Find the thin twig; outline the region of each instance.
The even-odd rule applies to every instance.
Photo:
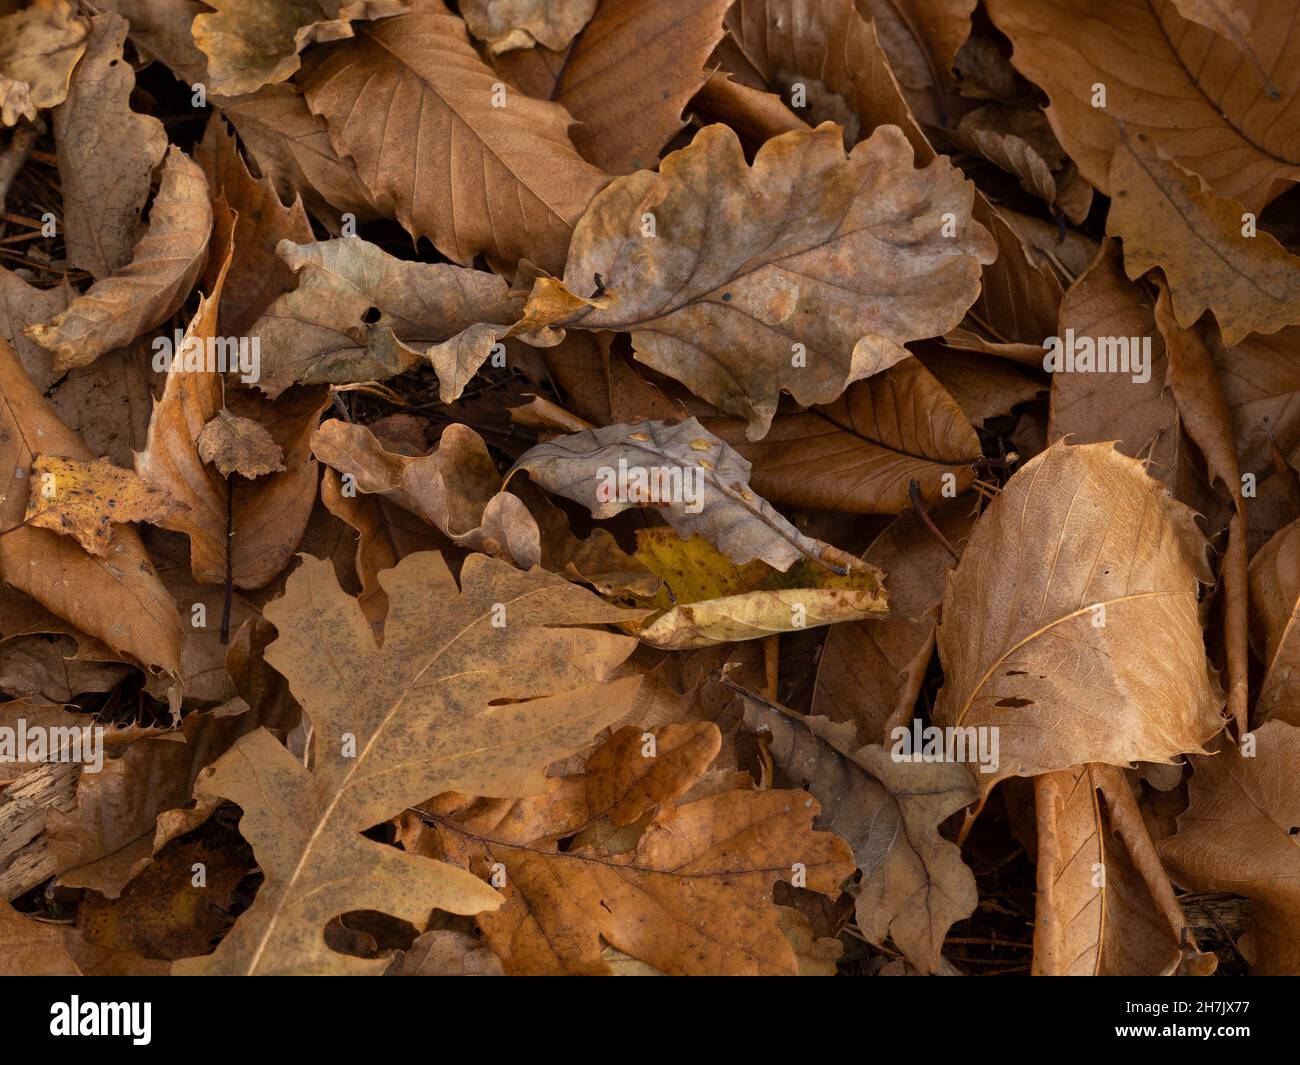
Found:
[[[233,596],[233,497],[235,489],[235,478],[231,474],[227,478],[226,539],[226,566],[222,617],[220,633],[220,641],[222,645],[228,644],[231,612]]]
[[[935,524],[926,510],[921,495],[918,480],[912,479],[909,483],[909,495],[915,514],[925,527],[937,541],[955,560],[960,560],[960,556],[947,539]]]

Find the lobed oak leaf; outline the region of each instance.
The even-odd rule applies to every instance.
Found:
[[[473,36],[487,43],[493,54],[540,44],[547,49],[558,50],[567,46],[589,21],[597,6],[597,0],[465,0],[460,6],[461,14]]]
[[[73,69],[86,50],[90,29],[89,20],[81,16],[68,0],[35,0],[29,7],[0,16],[0,124],[11,127],[24,118],[35,123],[41,109],[53,107],[65,99]]]
[[[1020,469],[984,513],[948,583],[937,644],[946,679],[933,711],[934,724],[947,728],[998,728],[1001,760],[992,773],[970,765],[984,798],[996,782],[1012,775],[1030,776],[1089,763],[1168,762],[1183,753],[1198,753],[1222,726],[1222,698],[1206,660],[1198,612],[1198,586],[1211,581],[1205,542],[1189,509],[1173,500],[1139,463],[1116,452],[1109,443],[1073,446],[1057,442]]]
[[[747,692],[741,694],[746,728],[764,735],[773,762],[794,781],[805,784],[823,808],[815,824],[848,841],[863,879],[855,888],[857,925],[870,942],[880,945],[889,937],[920,971],[928,974],[940,961],[943,942],[952,924],[971,915],[977,900],[973,875],[962,859],[958,847],[941,836],[938,827],[947,817],[974,801],[977,792],[960,766],[950,763],[900,762],[881,745],[857,746],[853,725],[834,724],[822,717],[803,717]]]
[[[501,909],[477,915],[478,924],[510,975],[606,974],[610,971],[600,949],[602,941],[668,975],[797,974],[795,951],[782,934],[779,913],[770,903],[773,883],[799,863],[809,890],[832,893],[852,870],[847,844],[829,833],[810,830],[819,804],[800,791],[726,790],[677,807],[669,821],[651,823],[627,852],[606,857],[596,846],[574,846],[562,853],[547,842],[517,843],[461,826],[449,818],[436,818],[437,832],[449,859],[484,874],[497,862],[506,870]]]
[[[300,67],[300,51],[312,44],[352,37],[351,20],[376,19],[403,13],[409,9],[404,0],[214,0],[206,5],[214,10],[195,15],[191,27],[195,45],[207,56],[209,81],[212,92],[232,96],[253,93],[263,86],[289,79]]]
[[[279,297],[251,329],[265,350],[260,388],[273,398],[294,382],[348,383],[389,377],[414,367],[425,354],[438,374],[442,402],[456,400],[518,313],[519,301],[510,295],[505,281],[495,274],[451,265],[402,261],[354,235],[320,243],[280,242],[278,255],[298,277],[298,288]]]
[[[31,526],[73,536],[89,554],[105,557],[112,551],[113,525],[131,522],[158,522],[182,508],[160,489],[146,482],[133,472],[115,466],[103,458],[92,463],[42,454],[34,458],[31,467],[32,493],[28,500],[26,520]]]
[[[1178,884],[1199,890],[1231,892],[1254,900],[1250,930],[1238,942],[1255,975],[1294,975],[1300,971],[1300,901],[1295,888],[1300,861],[1294,829],[1300,822],[1300,805],[1295,788],[1282,785],[1295,780],[1300,752],[1300,729],[1281,720],[1268,722],[1250,734],[1250,752],[1230,743],[1212,757],[1194,758],[1188,809],[1178,817],[1178,831],[1160,844],[1160,854]]]
[[[500,490],[500,477],[482,439],[470,428],[454,423],[446,427],[437,448],[427,455],[413,456],[390,450],[369,428],[331,418],[312,435],[311,448],[318,459],[351,478],[361,493],[376,495],[416,515],[448,537],[455,544],[531,568],[541,562],[541,549],[537,524],[520,498]]]
[[[128,265],[142,232],[141,212],[149,195],[151,175],[168,150],[167,134],[159,119],[132,111],[129,104],[136,76],[124,59],[123,47],[129,27],[122,17],[113,13],[92,17],[86,53],[74,70],[66,100],[55,110],[53,123],[63,198],[62,228],[70,262],[100,281]]]
[[[914,171],[911,150],[899,129],[884,126],[844,158],[840,129],[826,123],[813,132],[784,134],[766,143],[748,167],[734,132],[716,124],[699,132],[690,146],[665,158],[658,174],[642,172],[617,180],[594,199],[575,232],[561,288],[571,297],[600,283],[606,294],[582,300],[581,308],[564,314],[537,288],[518,331],[536,332],[541,326],[630,331],[638,360],[681,381],[698,396],[746,420],[751,441],[766,435],[783,388],[803,405],[832,402],[851,382],[888,368],[908,355],[902,342],[941,333],[955,325],[978,293],[979,264],[993,260],[993,243],[982,226],[971,220],[971,189],[942,161]]]
[[[934,53],[916,37],[917,23],[905,18],[900,26],[896,5],[873,4],[870,22],[850,0],[736,0],[728,16],[729,33],[760,78],[783,95],[802,85],[814,120],[832,120],[845,128],[847,143],[855,142],[883,124],[902,128],[920,163],[931,163],[936,154],[916,117],[918,113],[933,123],[942,121],[943,99],[930,99],[937,71],[925,57]],[[975,220],[991,232],[998,248],[995,260],[984,262],[983,281],[965,324],[947,334],[952,344],[1036,364],[1041,360],[1041,339],[1053,332],[1062,288],[1050,271],[1029,258],[1015,232],[977,189],[972,210]],[[896,60],[904,52],[915,58],[905,66],[917,75],[910,79]]]
[[[449,791],[518,798],[543,789],[543,767],[577,750],[598,731],[628,713],[639,679],[605,682],[634,645],[629,638],[581,627],[620,620],[626,613],[541,570],[525,573],[477,554],[467,558],[458,585],[438,554],[421,552],[380,576],[390,603],[381,647],[355,601],[340,590],[329,563],[306,556],[287,582],[285,595],[265,609],[280,635],[266,650],[267,661],[283,673],[311,719],[314,756],[307,768],[262,729],[243,738],[197,786],[200,793],[232,799],[244,809],[241,827],[267,877],[255,900],[211,956],[176,963],[177,974],[255,973],[376,973],[388,960],[365,961],[329,950],[323,935],[326,922],[341,912],[370,908],[421,923],[433,907],[467,915],[498,907],[502,898],[483,880],[465,871],[368,840],[360,833],[431,794]],[[334,666],[325,674],[316,665],[322,655]]]

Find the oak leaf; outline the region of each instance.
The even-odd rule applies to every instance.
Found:
[[[131,66],[122,59],[129,24],[117,14],[94,16],[86,53],[74,71],[66,100],[55,110],[53,123],[63,195],[62,226],[70,262],[100,280],[129,264],[142,230],[141,213],[150,191],[150,176],[167,152],[167,134],[158,118],[133,112],[128,104],[136,81]]]
[[[36,122],[40,109],[53,107],[65,99],[74,66],[86,50],[90,29],[89,21],[76,13],[76,8],[66,0],[34,0],[30,7],[0,16],[0,124],[11,126],[24,118]]]
[[[914,171],[911,150],[899,129],[883,127],[844,158],[839,128],[826,124],[812,132],[786,134],[767,142],[748,167],[735,134],[722,125],[702,129],[690,146],[666,157],[658,173],[642,172],[615,181],[594,200],[575,232],[562,284],[545,278],[536,284],[517,332],[563,327],[630,330],[637,359],[683,382],[695,394],[747,420],[750,440],[760,439],[769,429],[782,388],[803,405],[832,402],[848,385],[905,359],[904,341],[939,334],[954,326],[978,293],[979,263],[993,260],[993,241],[970,217],[970,189],[945,162]],[[585,298],[594,283],[606,294]]]
[[[360,833],[431,794],[451,791],[507,797],[542,791],[544,766],[568,755],[626,712],[640,680],[605,681],[632,648],[629,638],[578,627],[619,620],[625,614],[562,580],[538,571],[524,573],[483,556],[471,555],[462,568],[459,588],[438,554],[411,555],[380,577],[390,600],[382,647],[353,599],[339,589],[329,563],[306,557],[266,613],[280,635],[266,650],[267,660],[288,677],[290,686],[312,720],[314,757],[308,769],[263,729],[243,738],[198,785],[199,792],[231,799],[244,809],[241,827],[266,878],[254,902],[211,956],[176,963],[176,973],[376,973],[388,960],[367,961],[330,951],[323,937],[325,924],[338,913],[369,908],[421,923],[434,907],[465,915],[499,907],[502,899],[487,882],[462,870],[372,842]],[[336,665],[326,676],[314,664],[322,652]],[[493,626],[493,614],[503,615],[506,624]]]
[[[1278,785],[1295,781],[1300,754],[1300,729],[1283,721],[1271,721],[1256,729],[1249,738],[1254,743],[1249,753],[1230,743],[1212,757],[1194,758],[1187,812],[1178,817],[1178,831],[1160,844],[1161,855],[1179,885],[1198,890],[1231,892],[1254,900],[1249,931],[1238,943],[1256,975],[1294,975],[1300,971],[1300,898],[1295,887],[1300,870],[1300,855],[1294,829],[1300,822],[1300,806],[1295,788]]]
[[[471,429],[458,423],[447,426],[436,449],[425,455],[412,456],[388,449],[369,428],[331,418],[312,435],[311,450],[321,462],[350,477],[361,493],[378,496],[418,516],[458,545],[507,560],[526,568],[540,564],[541,552],[538,527],[521,499],[500,489],[500,477],[482,439]]]
[[[404,13],[408,7],[403,0],[218,0],[207,4],[214,10],[196,15],[191,28],[195,44],[207,56],[210,86],[214,93],[235,96],[252,93],[267,84],[285,81],[299,69],[299,53],[310,44],[352,37],[351,20],[374,19]]]
[[[597,0],[465,0],[460,5],[461,14],[472,34],[489,45],[491,52],[498,53],[539,44],[549,49],[556,50],[566,47],[589,21],[597,6]]]
[[[433,817],[437,837],[448,858],[483,874],[496,862],[506,870],[501,909],[477,915],[478,924],[510,974],[606,974],[611,970],[601,951],[601,941],[665,974],[795,974],[799,965],[792,947],[782,934],[779,913],[770,903],[773,883],[796,863],[802,864],[809,890],[832,893],[852,870],[847,844],[829,833],[810,830],[819,805],[805,793],[731,788],[677,806],[668,818],[653,816],[643,831],[635,832],[630,849],[611,854],[583,833],[562,853],[549,835],[533,840],[458,821],[455,815]],[[630,752],[647,761],[634,741]]]
[[[409,369],[427,356],[438,376],[442,401],[455,401],[517,315],[520,302],[510,296],[506,282],[496,274],[440,263],[417,263],[400,260],[356,236],[298,245],[286,240],[279,245],[278,256],[298,277],[297,288],[279,297],[252,328],[265,350],[259,387],[273,397],[296,381],[342,383],[385,378]]]
[[[851,845],[862,879],[855,889],[857,924],[869,941],[880,946],[888,936],[920,971],[928,974],[939,962],[943,942],[952,924],[971,915],[977,901],[974,878],[955,844],[941,837],[938,826],[949,816],[974,801],[977,793],[961,766],[951,763],[899,762],[884,745],[857,746],[853,725],[837,725],[821,717],[806,718],[746,693],[743,697],[746,728],[765,734],[772,759],[792,780],[806,785],[822,806],[816,826],[836,833]]]

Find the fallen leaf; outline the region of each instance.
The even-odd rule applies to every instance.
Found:
[[[825,718],[804,718],[748,695],[744,699],[746,728],[768,735],[772,759],[791,779],[805,784],[826,812],[814,823],[848,841],[863,879],[856,889],[857,924],[869,941],[881,945],[888,936],[920,971],[928,974],[937,963],[950,925],[970,915],[977,902],[974,879],[957,846],[939,835],[938,824],[976,799],[976,791],[962,767],[951,763],[899,762],[881,745],[857,747],[853,725],[835,725]]]
[[[29,327],[25,332],[55,355],[54,368],[58,372],[89,364],[109,350],[123,346],[171,316],[184,301],[202,266],[213,221],[206,181],[200,169],[174,146],[164,162],[160,189],[151,207],[149,229],[133,250],[131,263],[94,285],[48,323]]]
[[[478,253],[506,269],[525,257],[549,269],[558,269],[579,215],[606,178],[577,154],[566,134],[571,118],[560,105],[508,92],[474,50],[463,25],[436,0],[425,0],[418,13],[395,17],[361,28],[356,39],[327,48],[323,59],[306,72],[301,84],[312,112],[325,117],[336,152],[355,158],[360,178],[382,210],[391,211],[414,237],[428,237],[441,252],[458,264],[468,267]],[[429,150],[416,154],[399,147],[431,137]]]
[[[471,556],[462,568],[459,589],[437,553],[411,555],[381,578],[390,601],[383,645],[376,648],[369,625],[353,600],[339,590],[327,563],[305,558],[287,582],[286,595],[266,608],[280,635],[265,652],[311,715],[316,759],[308,769],[264,731],[253,732],[216,765],[199,786],[202,793],[230,798],[244,810],[241,826],[266,877],[255,900],[211,956],[176,963],[176,973],[380,973],[388,960],[366,961],[330,951],[321,934],[327,921],[341,911],[373,908],[410,921],[424,921],[432,907],[465,914],[500,906],[498,892],[472,874],[363,839],[363,830],[431,794],[448,791],[519,797],[542,787],[542,767],[582,746],[593,734],[625,713],[639,680],[603,683],[632,647],[630,639],[574,627],[618,620],[624,613],[540,571],[526,574],[482,556]],[[311,663],[321,647],[338,663],[352,663],[346,672],[325,677]],[[494,602],[503,609],[506,625],[493,627]]]
[[[517,331],[559,326],[631,330],[637,359],[677,379],[722,410],[745,417],[751,441],[768,432],[782,388],[803,405],[831,402],[853,381],[880,371],[906,357],[903,341],[941,333],[954,326],[977,294],[977,264],[993,259],[993,245],[982,227],[971,221],[969,191],[952,169],[941,163],[913,171],[910,150],[900,131],[882,128],[844,159],[839,129],[825,124],[814,132],[785,134],[764,145],[749,168],[734,134],[722,126],[707,127],[687,148],[667,157],[659,174],[641,173],[617,180],[594,200],[575,233],[562,284],[538,282]],[[704,218],[729,240],[705,244],[699,239]],[[608,294],[590,300],[581,295],[602,284]],[[801,194],[809,186],[824,190],[818,197]],[[941,234],[947,218],[951,236]]]
[[[233,415],[223,407],[201,430],[195,440],[199,457],[206,463],[214,465],[222,475],[228,477],[234,472],[250,480],[267,474],[285,471],[283,451],[264,427],[258,422]]]
[[[1139,860],[1130,853],[1128,841],[1135,833],[1146,834],[1122,772],[1112,767],[1094,764],[1035,777],[1039,853],[1033,966],[1035,974],[1053,976],[1142,976],[1173,975],[1181,960],[1180,926],[1172,926],[1155,900],[1157,893],[1177,912],[1171,888],[1147,837]],[[1158,880],[1155,890],[1146,877]]]
[[[862,558],[886,574],[890,609],[886,616],[836,625],[829,630],[816,667],[811,713],[836,721],[856,724],[859,744],[884,743],[893,727],[908,724],[933,653],[939,608],[944,595],[947,575],[956,561],[914,513],[900,516],[869,546]],[[931,520],[956,551],[962,551],[977,516],[970,501],[960,498],[932,511]]]
[[[90,28],[88,20],[80,16],[67,0],[35,0],[28,8],[0,16],[0,124],[12,126],[24,118],[35,122],[40,109],[56,106],[65,99],[73,69],[86,49]]]
[[[900,513],[910,507],[909,484],[915,479],[924,500],[937,501],[966,491],[974,479],[974,464],[980,457],[980,439],[956,401],[920,361],[908,357],[883,372],[850,385],[837,401],[803,410],[778,410],[768,434],[760,441],[746,440],[744,423],[734,419],[703,418],[702,424],[754,464],[750,484],[767,499],[790,506],[860,513]]]
[[[738,564],[760,559],[783,572],[799,559],[823,560],[823,546],[802,534],[770,504],[749,489],[750,463],[691,418],[674,425],[651,421],[581,431],[533,447],[519,457],[506,479],[520,469],[548,490],[586,506],[595,518],[608,518],[631,507],[657,507],[666,521],[684,537],[702,536]]]
[[[783,573],[756,559],[740,567],[699,536],[683,540],[669,528],[639,529],[635,559],[663,581],[654,598],[630,597],[633,602],[656,609],[654,614],[625,627],[650,646],[673,650],[702,647],[884,615],[887,609],[881,572],[860,562],[843,577],[802,558]]]
[[[553,51],[566,47],[589,21],[597,6],[597,0],[465,0],[459,7],[471,34],[489,45],[492,52],[499,53],[519,48],[530,48],[537,43]]]
[[[1057,137],[1089,183],[1107,195],[1113,195],[1110,171],[1123,136],[1146,135],[1155,150],[1205,179],[1218,195],[1240,201],[1255,213],[1300,176],[1300,164],[1288,157],[1289,146],[1300,126],[1300,108],[1293,90],[1288,98],[1276,98],[1276,85],[1292,86],[1299,40],[1289,32],[1290,13],[1281,6],[1255,5],[1250,44],[1262,67],[1246,64],[1236,43],[1180,16],[1171,3],[1153,5],[1142,0],[1112,0],[1103,11],[1083,0],[990,0],[987,7],[994,24],[1014,43],[1012,61],[1018,71],[1044,89],[1052,101],[1047,113]]]
[[[1249,568],[1250,595],[1257,618],[1253,633],[1259,657],[1268,667],[1259,689],[1255,712],[1260,721],[1276,718],[1293,725],[1300,725],[1300,566],[1300,520],[1280,529],[1251,560]]]
[[[501,479],[482,439],[470,428],[453,423],[445,429],[438,446],[430,454],[415,457],[390,451],[368,428],[331,418],[312,435],[311,448],[317,458],[349,478],[362,493],[376,495],[418,516],[459,545],[529,567],[540,563],[540,542],[536,523],[519,497],[500,490]]]
[[[1199,890],[1228,891],[1254,900],[1250,931],[1239,940],[1240,949],[1250,962],[1254,975],[1292,975],[1300,970],[1300,900],[1296,897],[1297,853],[1294,828],[1300,820],[1295,791],[1280,784],[1294,779],[1296,762],[1300,755],[1300,729],[1283,721],[1271,721],[1254,731],[1251,756],[1231,744],[1212,757],[1194,758],[1187,811],[1178,817],[1178,831],[1160,844],[1160,853],[1179,885]]]
[[[601,0],[589,24],[571,45],[545,45],[563,52],[517,51],[498,57],[497,65],[530,95],[560,103],[577,123],[569,135],[582,157],[609,174],[624,174],[656,167],[661,149],[684,127],[683,112],[706,79],[709,54],[722,35],[722,20],[729,0],[662,0],[648,5],[637,0]],[[638,72],[636,79],[624,77],[631,64]]]
[[[1158,153],[1148,135],[1139,132],[1122,138],[1112,157],[1109,183],[1114,200],[1107,219],[1107,232],[1122,239],[1126,273],[1134,279],[1159,266],[1168,280],[1174,314],[1180,326],[1190,329],[1207,309],[1213,312],[1227,345],[1235,344],[1251,333],[1273,333],[1300,320],[1300,258],[1291,255],[1267,231],[1247,236],[1241,204],[1215,195],[1201,178]]]
[[[351,20],[384,18],[408,10],[402,0],[215,0],[207,6],[215,10],[198,14],[191,23],[194,43],[208,58],[210,86],[214,93],[235,96],[255,92],[264,85],[287,80],[300,68],[299,53],[310,44],[352,37]]]
[[[160,523],[162,527],[186,534],[190,541],[191,565],[196,580],[209,585],[230,581],[238,588],[259,588],[270,582],[288,563],[301,538],[314,503],[318,469],[309,449],[309,440],[327,400],[321,393],[302,389],[272,409],[248,392],[226,394],[222,373],[212,369],[188,369],[182,351],[171,363],[162,397],[155,404],[145,449],[135,455],[136,472],[187,506],[186,510]],[[205,461],[197,443],[205,428],[227,404],[235,404],[234,413],[256,413],[282,452],[285,470],[252,483],[232,481]],[[201,299],[198,312],[185,333],[184,345],[214,337],[220,284],[212,298]]]
[[[269,180],[253,178],[239,155],[233,136],[219,119],[210,120],[203,139],[195,150],[195,161],[207,175],[212,200],[222,198],[236,214],[233,236],[233,255],[222,289],[218,320],[225,336],[247,336],[255,322],[280,295],[293,287],[293,272],[275,253],[281,240],[312,241],[312,227],[297,195],[288,208],[282,203]],[[213,260],[221,257],[217,253],[209,257],[207,282],[213,281],[222,264]]]
[[[450,930],[433,930],[422,934],[416,939],[409,950],[396,956],[385,976],[504,976],[500,960],[476,936]]]
[[[64,938],[64,929],[60,925],[41,921],[17,911],[6,900],[0,903],[0,941],[4,941],[6,949],[0,959],[0,976],[81,976],[81,972],[69,953]]]
[[[112,553],[113,525],[131,522],[157,522],[180,509],[164,492],[144,481],[132,471],[122,469],[103,459],[92,462],[41,455],[34,458],[30,470],[32,488],[25,519],[31,526],[74,537],[89,554],[105,557]]]
[[[728,790],[678,807],[670,822],[650,824],[629,852],[607,857],[591,846],[559,852],[543,840],[531,844],[503,843],[439,817],[436,828],[450,858],[484,874],[494,862],[506,870],[501,909],[478,915],[478,923],[509,974],[603,974],[609,971],[601,952],[601,940],[666,974],[796,974],[797,962],[793,949],[781,933],[778,913],[770,904],[772,884],[795,863],[803,864],[809,889],[832,892],[852,869],[846,844],[830,834],[810,830],[818,803],[802,792]]]
[[[518,314],[519,302],[509,295],[506,281],[490,273],[444,264],[413,263],[397,259],[355,235],[325,242],[298,245],[285,240],[279,247],[279,256],[298,277],[298,288],[279,297],[251,329],[265,351],[259,386],[273,398],[296,381],[342,383],[385,378],[411,368],[427,355],[438,375],[443,402],[456,400]]]
[[[945,678],[932,717],[943,728],[999,729],[1000,763],[989,773],[969,764],[984,797],[996,782],[1012,775],[1030,776],[1089,763],[1168,762],[1183,753],[1199,753],[1221,727],[1222,698],[1208,668],[1197,613],[1199,584],[1210,583],[1205,542],[1189,509],[1171,499],[1139,462],[1122,456],[1108,444],[1070,446],[1058,442],[1021,468],[997,497],[975,529],[945,593],[937,642]]]
[[[30,490],[33,455],[29,441],[39,441],[44,453],[89,462],[93,457],[81,442],[60,422],[50,406],[30,382],[9,345],[0,340],[0,467],[8,471],[0,498],[0,578],[111,647],[130,655],[147,667],[177,674],[182,627],[174,605],[157,575],[135,530],[119,525],[110,534],[110,553],[103,559],[91,555],[70,538],[29,526],[16,528],[23,519]]]
[[[70,262],[101,280],[128,266],[143,230],[141,213],[150,192],[150,177],[167,152],[167,134],[158,118],[133,112],[128,104],[136,82],[133,70],[122,58],[129,24],[117,14],[105,14],[92,18],[86,53],[75,69],[66,99],[54,113],[54,131],[62,183],[64,236]]]

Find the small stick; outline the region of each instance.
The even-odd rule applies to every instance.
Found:
[[[915,514],[925,527],[937,541],[955,560],[960,560],[960,556],[932,520],[925,508],[920,492],[919,485],[917,479],[912,479],[909,484],[909,495]]]
[[[220,634],[221,645],[227,645],[229,641],[230,618],[233,598],[233,498],[235,487],[234,476],[227,476],[227,497],[226,562],[223,607]]]

